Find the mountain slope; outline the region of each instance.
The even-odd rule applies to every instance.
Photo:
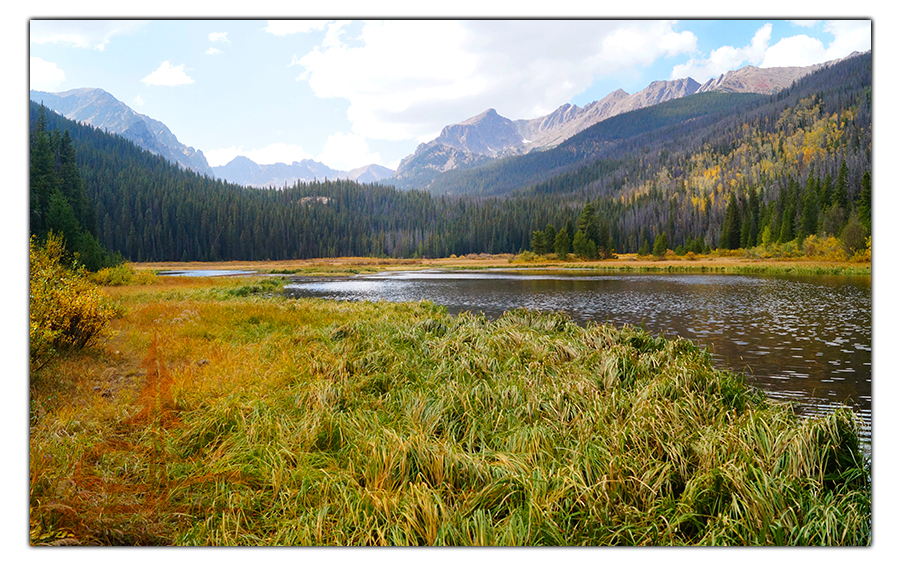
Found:
[[[414,153],[402,161],[397,171],[389,182],[401,187],[433,188],[441,182],[438,177],[443,173],[454,170],[469,169],[491,163],[495,159],[519,155],[555,147],[593,125],[613,117],[676,99],[707,92],[772,94],[782,90],[804,76],[841,61],[837,60],[804,67],[761,68],[750,66],[726,73],[701,85],[691,78],[668,81],[655,81],[643,90],[631,95],[619,89],[599,100],[582,107],[566,104],[545,116],[529,120],[507,120],[492,109],[463,122],[445,127],[440,136],[431,142],[420,145]]]
[[[135,111],[102,89],[83,88],[57,93],[51,93],[31,90],[30,99],[45,106],[69,119],[80,122],[121,135],[143,148],[157,154],[173,162],[202,174],[212,176],[212,172],[203,153],[179,142],[175,136],[165,124]]]

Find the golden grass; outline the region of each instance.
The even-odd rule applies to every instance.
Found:
[[[454,318],[433,304],[347,303],[270,296],[271,279],[159,278],[152,284],[109,287],[104,291],[123,308],[106,344],[60,358],[31,378],[31,543],[233,545],[867,545],[871,539],[869,469],[859,447],[855,418],[845,410],[819,420],[798,420],[788,408],[769,405],[737,376],[711,368],[709,355],[684,340],[656,338],[640,330],[602,326],[578,327],[563,315],[513,311],[494,322],[468,313]]]

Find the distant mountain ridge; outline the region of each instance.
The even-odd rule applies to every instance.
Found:
[[[213,178],[220,178],[236,184],[266,188],[327,179],[337,180],[346,179],[362,182],[375,182],[391,177],[393,170],[377,165],[369,165],[348,171],[334,170],[321,163],[309,159],[289,164],[279,163],[268,165],[258,164],[241,155],[224,166],[210,167],[203,152],[182,144],[164,123],[137,112],[104,90],[96,88],[80,88],[57,93],[30,90],[30,99],[69,119],[120,135],[144,149],[157,154],[181,166]]]
[[[213,167],[212,171],[215,177],[238,185],[265,188],[280,188],[286,185],[291,186],[298,182],[308,182],[328,180],[351,180],[362,183],[374,183],[389,177],[393,174],[393,170],[374,164],[348,171],[338,171],[311,159],[307,159],[289,164],[281,163],[267,164],[259,164],[244,156],[237,156],[226,165]]]
[[[30,90],[30,99],[66,117],[123,136],[143,148],[160,155],[173,162],[202,174],[213,176],[212,171],[203,153],[180,142],[166,125],[145,115],[136,112],[104,90],[93,88],[81,88],[58,93],[52,93]]]
[[[839,59],[804,67],[761,68],[749,66],[723,74],[702,84],[689,77],[670,81],[654,81],[643,90],[631,95],[620,89],[599,100],[580,107],[570,104],[564,104],[546,116],[528,120],[510,120],[498,114],[493,108],[460,123],[446,126],[438,137],[430,142],[419,145],[414,153],[402,160],[390,182],[401,187],[427,188],[442,173],[450,170],[471,168],[485,164],[496,158],[525,154],[534,150],[552,148],[597,123],[615,116],[668,101],[704,92],[720,92],[772,94],[787,88],[798,79],[844,59]],[[848,58],[859,54],[854,52]]]

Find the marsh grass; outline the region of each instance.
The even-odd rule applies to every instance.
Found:
[[[710,355],[683,339],[661,338],[631,327],[578,326],[563,315],[514,310],[493,321],[472,313],[453,317],[433,304],[350,303],[265,297],[264,284],[219,280],[180,282],[161,277],[156,284],[109,289],[125,309],[108,344],[79,359],[62,360],[32,378],[32,398],[43,407],[31,416],[31,543],[223,545],[450,545],[457,546],[570,545],[868,545],[871,540],[871,471],[861,452],[856,418],[846,409],[817,419],[797,419],[790,407],[770,404],[739,376],[712,368]],[[99,382],[112,390],[101,397],[92,387]]]

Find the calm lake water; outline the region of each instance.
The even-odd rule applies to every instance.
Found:
[[[870,276],[777,276],[684,274],[680,275],[507,271],[465,272],[394,272],[337,279],[300,279],[284,288],[287,295],[357,301],[363,300],[414,301],[426,299],[445,306],[450,313],[479,312],[494,318],[509,309],[518,307],[565,312],[582,325],[590,321],[639,326],[654,333],[683,336],[709,349],[717,366],[743,372],[750,381],[774,399],[796,402],[805,416],[821,414],[844,404],[853,407],[864,421],[863,439],[871,438],[872,289]]]

